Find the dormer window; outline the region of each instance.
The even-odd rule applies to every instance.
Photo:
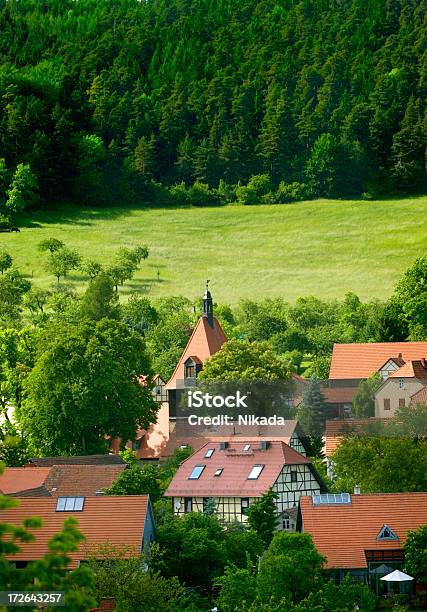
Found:
[[[388,525],[384,525],[381,530],[377,536],[376,540],[398,540],[397,536],[394,532]]]
[[[189,357],[184,364],[184,379],[195,379],[200,371],[201,371],[202,365],[201,361],[196,357]]]

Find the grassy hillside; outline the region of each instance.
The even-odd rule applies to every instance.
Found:
[[[89,210],[70,207],[57,212],[32,214],[30,219],[21,219],[21,234],[0,234],[0,249],[6,249],[14,256],[16,266],[37,284],[46,287],[54,281],[44,270],[44,256],[37,251],[37,244],[44,238],[57,237],[86,257],[108,263],[119,246],[131,246],[143,243],[149,245],[150,255],[136,276],[124,289],[125,293],[137,290],[151,296],[181,294],[191,297],[200,296],[206,278],[211,279],[215,300],[234,303],[241,297],[260,298],[270,296],[282,296],[291,302],[299,296],[311,294],[327,298],[343,296],[347,291],[354,291],[363,298],[387,298],[401,274],[415,258],[425,252],[427,231],[427,196],[413,199],[368,202],[358,201],[319,201],[277,206],[231,206],[223,208],[141,209],[122,208]],[[79,273],[69,277],[80,289],[85,278]]]

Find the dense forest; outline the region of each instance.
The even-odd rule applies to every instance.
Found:
[[[237,200],[247,204],[317,197],[374,196],[384,193],[422,192],[426,188],[425,109],[427,81],[426,0],[200,0],[77,0],[0,0],[0,166],[0,204],[7,219],[27,206],[43,206],[69,199],[92,205],[125,202],[191,202],[203,204]]]

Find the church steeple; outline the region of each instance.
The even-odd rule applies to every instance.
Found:
[[[213,313],[213,303],[212,296],[209,290],[209,281],[207,279],[205,292],[203,298],[203,316],[207,317],[208,322],[211,327],[214,328]]]

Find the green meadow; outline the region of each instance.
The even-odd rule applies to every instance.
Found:
[[[47,237],[56,237],[85,256],[108,266],[119,246],[149,245],[150,255],[133,278],[121,291],[126,294],[136,291],[149,297],[181,294],[193,299],[201,294],[206,279],[210,279],[215,301],[234,304],[241,298],[259,298],[280,296],[291,302],[302,295],[314,295],[324,298],[339,298],[350,290],[364,299],[388,297],[398,279],[415,258],[425,253],[427,244],[427,196],[409,199],[394,199],[375,201],[339,201],[321,200],[284,205],[236,206],[205,208],[166,208],[136,209],[128,207],[85,209],[69,206],[54,211],[33,213],[19,220],[20,233],[0,234],[0,249],[9,251],[17,267],[38,286],[47,287],[56,281],[45,270],[45,256],[36,249],[39,242]],[[87,279],[77,271],[66,279],[81,290]]]

